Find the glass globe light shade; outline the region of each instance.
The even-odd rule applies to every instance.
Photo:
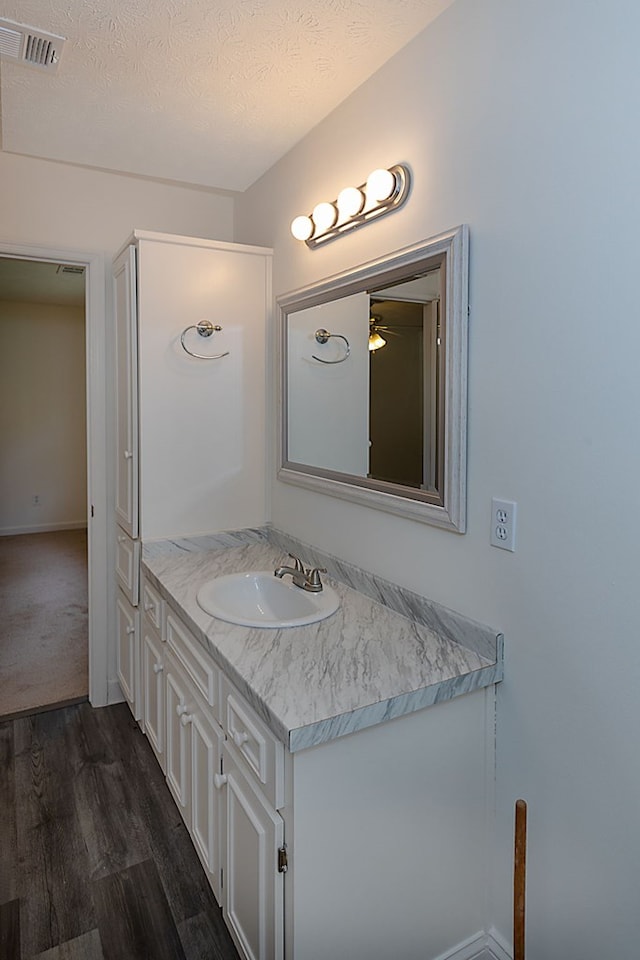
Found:
[[[380,203],[390,198],[396,189],[397,185],[395,176],[390,170],[382,169],[376,169],[369,176],[366,183],[366,194],[369,202]]]
[[[312,235],[314,231],[314,224],[310,217],[306,216],[298,216],[291,222],[291,232],[294,237],[299,240],[304,241],[308,240]]]
[[[333,203],[327,202],[322,202],[315,207],[312,213],[312,219],[316,227],[317,232],[323,232],[330,229],[335,223],[337,218],[337,210]]]
[[[361,190],[355,187],[345,187],[339,194],[337,198],[337,205],[341,220],[343,221],[360,213],[366,200]]]

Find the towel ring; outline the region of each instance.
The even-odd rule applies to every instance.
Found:
[[[198,359],[213,360],[219,359],[230,354],[228,351],[215,355],[203,355],[192,351],[185,345],[185,336],[189,330],[196,329],[199,335],[206,338],[210,337],[214,332],[218,332],[222,330],[222,326],[212,324],[209,320],[203,319],[196,324],[186,327],[182,333],[180,339],[183,349],[190,355]]]
[[[344,340],[346,347],[346,352],[344,356],[336,360],[326,360],[312,354],[313,359],[325,364],[334,364],[344,362],[350,355],[350,343],[344,335],[330,333],[325,328],[319,328],[315,333],[315,338],[318,343],[323,344],[327,342],[332,337]]]

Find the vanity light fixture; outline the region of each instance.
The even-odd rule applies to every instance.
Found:
[[[316,205],[310,216],[298,216],[291,222],[291,233],[295,238],[304,242],[311,248],[315,247],[357,227],[376,219],[400,207],[408,197],[411,181],[409,168],[402,164],[398,164],[386,169],[376,169],[370,174],[365,183],[357,187],[350,186],[343,189],[334,202],[322,202]]]

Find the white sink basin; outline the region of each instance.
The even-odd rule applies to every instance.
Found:
[[[339,598],[333,589],[325,585],[320,593],[308,592],[294,585],[290,579],[284,580],[275,577],[272,571],[252,571],[219,577],[205,583],[197,593],[197,601],[201,608],[211,615],[224,621],[253,627],[278,628],[299,626],[312,623],[328,617],[336,611],[339,605]]]

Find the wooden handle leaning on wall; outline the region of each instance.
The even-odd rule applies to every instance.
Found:
[[[525,960],[525,907],[526,885],[527,805],[524,800],[518,799],[515,805],[514,872],[513,923],[514,960]]]

